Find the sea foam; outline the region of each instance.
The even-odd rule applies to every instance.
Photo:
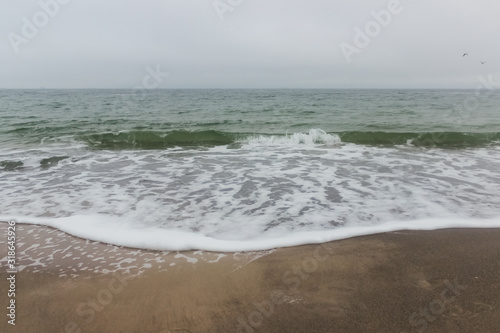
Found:
[[[288,146],[311,145],[319,145],[321,144],[329,146],[341,144],[341,138],[336,134],[329,134],[321,129],[311,129],[306,133],[301,133],[301,132],[290,134],[286,134],[285,136],[269,135],[261,135],[253,136],[242,141],[246,144],[256,146],[271,146],[284,145]]]
[[[127,246],[157,249],[200,249],[218,251],[254,250],[326,241],[370,233],[406,228],[436,228],[453,226],[457,220],[460,226],[481,227],[482,223],[496,218],[500,213],[498,170],[500,148],[494,147],[470,150],[450,150],[413,147],[375,147],[352,144],[328,145],[327,142],[338,142],[337,137],[318,130],[312,130],[308,133],[282,137],[283,141],[249,141],[236,149],[224,146],[202,149],[133,150],[127,151],[87,150],[79,147],[71,151],[49,151],[42,149],[31,151],[28,158],[21,150],[5,153],[5,159],[24,162],[21,168],[0,173],[0,194],[4,219],[15,218],[20,222],[32,222],[51,226],[81,237]],[[47,166],[40,162],[55,156],[71,156]],[[494,222],[485,225],[495,226]]]
[[[128,223],[122,219],[106,216],[75,216],[67,218],[46,219],[25,217],[0,216],[0,220],[5,221],[15,220],[19,223],[29,223],[53,227],[72,235],[96,241],[127,247],[155,250],[172,250],[176,251],[191,250],[201,250],[221,252],[253,251],[310,244],[315,244],[361,236],[401,230],[434,230],[448,228],[500,228],[500,217],[491,219],[429,219],[409,221],[394,221],[372,226],[352,227],[347,227],[330,230],[310,232],[299,232],[272,238],[262,237],[244,240],[226,240],[209,237],[205,235],[165,229],[136,227],[134,223]]]

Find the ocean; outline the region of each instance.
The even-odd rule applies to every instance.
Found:
[[[500,91],[479,90],[0,90],[0,220],[47,225],[83,238],[131,247],[161,250],[249,251],[327,241],[394,230],[460,227],[500,227]]]

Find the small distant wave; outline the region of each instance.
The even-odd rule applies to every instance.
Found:
[[[280,135],[237,133],[224,132],[212,130],[198,131],[177,130],[169,132],[143,131],[130,131],[114,133],[105,133],[85,135],[79,138],[84,141],[93,149],[121,150],[126,149],[164,149],[174,147],[201,147],[227,145],[235,144],[242,145],[265,145],[269,146],[284,145],[292,146],[297,145],[334,145],[342,143],[339,136],[335,134],[329,134],[320,129],[312,129],[307,133],[297,133]]]
[[[165,133],[152,131],[131,131],[115,133],[106,133],[86,135],[81,137],[91,148],[96,149],[123,150],[121,149],[143,149],[147,150],[154,149],[163,149],[176,146],[183,147],[215,146],[220,145],[227,145],[233,143],[234,141],[230,134],[212,130],[200,131],[192,131],[178,130]]]
[[[425,133],[405,132],[384,132],[380,131],[376,132],[351,131],[338,133],[341,141],[363,145],[384,145],[388,146],[397,145],[405,145],[409,144],[414,146],[425,147],[456,148],[480,147],[500,144],[500,132],[488,133],[447,132],[429,132]]]
[[[419,147],[458,148],[470,148],[500,145],[500,132],[486,133],[452,132],[428,132],[424,133],[412,132],[357,131],[349,131],[334,133],[328,133],[321,129],[311,129],[304,133],[267,134],[241,133],[208,130],[190,131],[186,130],[176,130],[168,132],[135,130],[129,131],[99,133],[80,136],[79,139],[85,141],[90,148],[100,150],[115,150],[136,149],[153,150],[180,147],[192,148],[231,145],[232,148],[248,145],[253,146],[310,146],[319,145],[334,146],[344,143],[353,143],[358,145],[381,146],[410,145]]]

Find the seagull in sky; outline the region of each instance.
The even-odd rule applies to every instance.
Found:
[[[487,61],[480,61],[483,66],[486,62]]]
[[[463,57],[468,56],[468,53],[464,53],[463,56]]]

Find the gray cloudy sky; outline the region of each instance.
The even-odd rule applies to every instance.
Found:
[[[500,82],[500,2],[493,0],[348,0],[60,0],[1,0],[0,5],[0,88],[130,88],[143,85],[164,88],[474,88],[478,85],[478,75]],[[158,71],[155,82],[148,72]],[[469,56],[461,57],[465,51]]]

